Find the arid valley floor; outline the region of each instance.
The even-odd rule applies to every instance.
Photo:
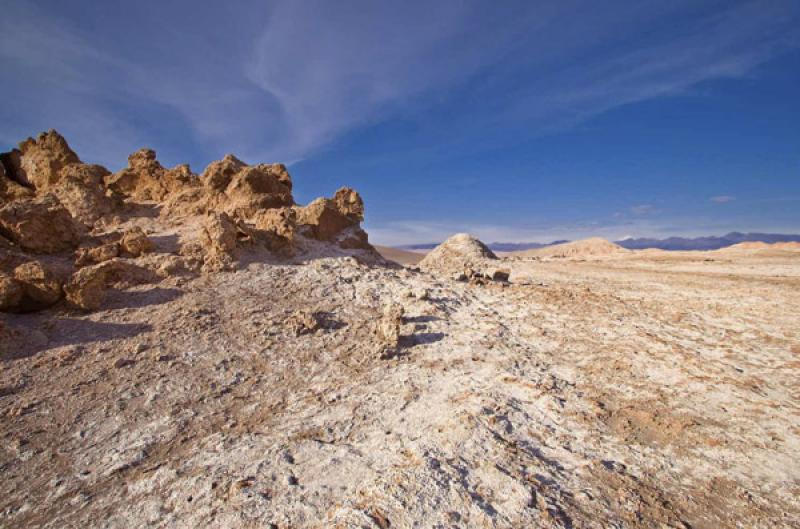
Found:
[[[103,309],[87,315],[62,312],[5,316],[7,324],[26,330],[25,349],[3,363],[0,396],[2,427],[0,524],[4,527],[682,527],[796,527],[800,522],[800,412],[797,379],[800,363],[800,252],[719,251],[704,253],[633,255],[610,259],[510,261],[511,283],[476,285],[404,269],[362,265],[350,257],[313,259],[299,264],[250,263],[238,271],[112,293]],[[400,349],[389,359],[376,353],[373,326],[387,300],[405,307]],[[310,307],[327,315],[322,329],[297,336],[288,316]]]

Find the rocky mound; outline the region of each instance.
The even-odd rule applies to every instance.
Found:
[[[127,167],[113,174],[102,166],[83,163],[59,133],[53,130],[21,142],[18,148],[0,155],[0,311],[34,311],[65,300],[73,306],[91,310],[101,305],[105,288],[158,280],[180,274],[209,273],[236,268],[240,254],[265,252],[260,259],[316,256],[340,252],[375,261],[380,260],[361,227],[365,207],[357,191],[343,187],[331,198],[320,198],[305,206],[296,204],[292,195],[292,180],[284,164],[247,164],[232,155],[211,163],[199,176],[186,165],[164,168],[152,149],[142,149],[129,156]]]
[[[509,275],[502,270],[496,269],[495,265],[498,258],[486,245],[476,238],[466,233],[461,233],[452,236],[429,253],[419,263],[419,267],[424,271],[438,275],[450,276],[462,280],[478,277],[497,278],[507,279]]]
[[[601,257],[618,255],[622,255],[631,252],[614,243],[602,238],[590,238],[587,239],[549,246],[543,248],[521,252],[517,255],[528,257],[561,258],[574,258]]]

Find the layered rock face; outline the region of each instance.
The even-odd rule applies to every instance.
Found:
[[[343,187],[331,199],[321,198],[304,207],[295,203],[292,193],[292,180],[284,164],[249,165],[230,154],[210,164],[200,175],[193,173],[187,164],[165,169],[152,149],[140,149],[129,156],[127,167],[113,174],[100,165],[84,164],[59,133],[52,130],[19,143],[19,148],[0,154],[0,311],[37,310],[66,299],[69,304],[84,309],[97,309],[102,303],[104,289],[113,282],[109,270],[131,269],[124,264],[129,261],[159,277],[182,271],[190,273],[212,273],[236,268],[240,252],[263,250],[275,258],[283,259],[309,252],[316,255],[328,251],[354,251],[369,259],[380,260],[360,226],[364,212],[363,200],[355,191]]]

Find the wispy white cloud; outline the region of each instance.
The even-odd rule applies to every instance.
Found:
[[[718,195],[716,196],[712,196],[709,200],[714,203],[718,204],[722,204],[731,202],[735,200],[736,200],[734,196],[726,195]]]
[[[424,132],[421,142],[458,155],[449,146],[460,141],[467,151],[482,147],[487,130],[500,129],[521,138],[574,124],[620,105],[684,91],[705,80],[744,75],[774,54],[798,44],[798,6],[791,0],[728,3],[716,10],[702,9],[690,0],[595,3],[583,0],[529,3],[506,7],[489,2],[342,2],[275,0],[269,3],[243,2],[236,11],[216,6],[191,7],[198,20],[185,17],[185,9],[164,9],[129,22],[122,18],[104,36],[75,17],[54,14],[32,3],[9,0],[0,23],[0,64],[9,83],[0,91],[18,104],[0,110],[4,136],[35,133],[46,122],[61,122],[75,144],[106,146],[93,149],[103,161],[154,140],[192,141],[209,159],[231,150],[251,159],[291,161],[314,155],[356,128],[402,114]],[[126,46],[115,47],[117,35],[126,33]],[[198,22],[204,20],[216,30],[198,31]],[[669,20],[681,29],[663,30],[662,21]],[[156,116],[161,123],[154,125],[147,118]]]

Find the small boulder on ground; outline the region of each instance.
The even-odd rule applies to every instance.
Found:
[[[100,307],[105,298],[107,286],[107,277],[108,267],[103,264],[91,266],[82,268],[72,275],[69,281],[64,288],[67,301],[74,306],[86,310],[95,310]]]
[[[37,261],[29,261],[16,267],[13,272],[14,279],[22,288],[23,293],[18,305],[15,309],[24,312],[39,310],[54,305],[63,297],[62,281],[42,263]]]
[[[147,236],[142,228],[136,226],[125,231],[119,243],[119,247],[122,252],[133,257],[138,257],[143,254],[151,252],[155,249],[155,245]]]

